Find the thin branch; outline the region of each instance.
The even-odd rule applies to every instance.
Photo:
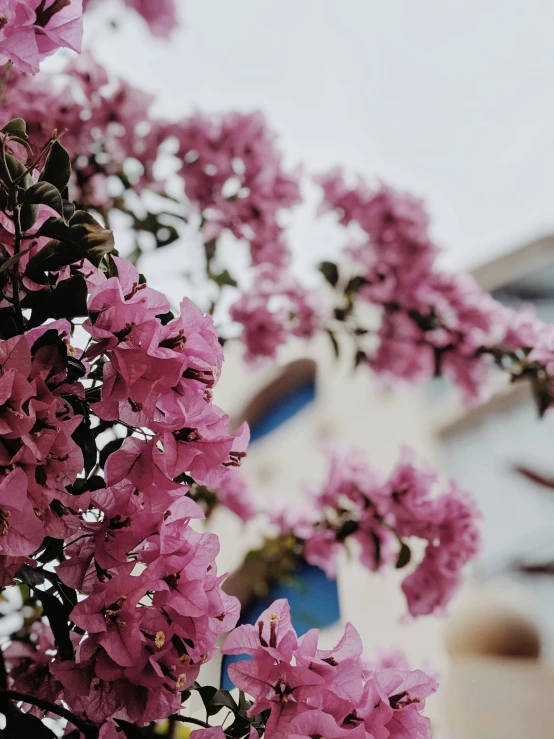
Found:
[[[186,716],[178,715],[173,715],[169,717],[171,721],[172,720],[179,721],[184,723],[188,723],[200,726],[204,728],[211,728],[210,724],[199,719],[194,718]]]
[[[0,103],[4,103],[5,92],[6,86],[10,71],[14,63],[10,60],[4,66],[0,80]]]
[[[13,277],[12,281],[13,291],[13,303],[16,314],[16,319],[19,332],[23,333],[24,329],[23,320],[23,316],[19,292],[20,284],[19,264],[15,264],[13,271]],[[12,205],[13,213],[13,220],[15,229],[14,238],[14,256],[17,256],[21,248],[21,233],[20,210],[16,200],[15,187],[12,194],[13,199]]]
[[[37,697],[18,691],[12,690],[0,691],[1,697],[16,701],[21,701],[35,706],[43,710],[57,715],[67,720],[82,732],[87,739],[97,739],[98,735],[98,729],[82,719],[76,716],[70,711],[62,706],[57,705]]]

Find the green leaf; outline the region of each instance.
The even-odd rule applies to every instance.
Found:
[[[35,184],[26,191],[22,199],[22,203],[35,204],[39,205],[42,204],[48,206],[63,218],[64,216],[64,207],[61,195],[57,188],[49,182],[42,181]]]
[[[180,235],[177,229],[172,225],[159,224],[159,226],[154,234],[156,241],[156,248],[160,248],[172,244],[180,238]]]
[[[408,545],[404,542],[402,542],[396,564],[396,569],[401,569],[408,565],[411,559],[411,551]]]
[[[26,126],[26,122],[21,118],[15,118],[8,122],[1,130],[2,133],[6,134],[26,140],[28,138]]]
[[[32,310],[31,318],[29,322],[29,328],[40,326],[47,318],[65,318],[70,319],[87,316],[87,285],[85,280],[80,274],[60,282],[52,290],[41,290],[29,292],[23,302],[23,308]]]
[[[39,179],[40,182],[44,181],[53,185],[61,192],[65,189],[69,181],[71,174],[71,161],[68,153],[58,141],[54,141]]]
[[[161,324],[165,326],[168,323],[175,318],[175,316],[170,310],[168,313],[162,314],[156,316],[157,319],[160,320]]]
[[[66,491],[70,494],[76,496],[81,495],[86,492],[94,491],[105,488],[106,484],[104,479],[98,475],[93,475],[87,479],[79,478],[71,485],[66,486]]]
[[[373,540],[375,551],[375,564],[377,568],[381,561],[381,541],[379,537],[376,533],[372,531],[371,534]]]
[[[363,286],[367,285],[368,283],[367,279],[362,276],[357,276],[350,279],[345,289],[345,293],[349,294],[353,293],[357,294]]]
[[[24,203],[20,210],[20,226],[23,233],[29,231],[35,224],[39,217],[40,211],[38,205],[28,203]]]
[[[26,254],[31,250],[28,248],[11,257],[4,262],[0,266],[0,274],[6,270],[10,269],[14,265]]]
[[[340,350],[339,346],[338,341],[334,332],[328,329],[327,333],[331,341],[331,342],[335,356],[338,359],[340,355]]]
[[[29,565],[25,564],[18,571],[15,577],[25,584],[32,588],[45,582],[45,578],[41,570],[33,568]]]
[[[74,651],[70,636],[68,621],[70,609],[57,598],[53,595],[42,590],[35,589],[34,592],[36,598],[41,602],[53,633],[58,652],[61,660],[72,660],[74,656]]]
[[[234,699],[231,695],[229,691],[219,689],[211,699],[211,705],[216,706],[226,707],[230,709],[234,712],[238,712],[238,706]]]
[[[360,350],[359,349],[356,353],[354,361],[354,368],[357,368],[359,365],[367,360],[367,355],[364,351]]]
[[[72,219],[76,211],[75,205],[70,201],[62,197],[63,201],[63,219],[67,224]]]
[[[319,264],[319,270],[323,275],[328,283],[335,288],[339,280],[339,274],[337,265],[334,263],[329,261],[325,261]]]
[[[95,438],[89,426],[85,423],[81,423],[73,433],[72,438],[75,442],[80,447],[83,454],[86,477],[88,477],[94,468],[96,464],[98,456],[98,452]]]
[[[45,222],[37,232],[37,236],[45,236],[53,239],[28,262],[27,273],[31,276],[33,272],[42,271],[57,271],[68,265],[75,263],[85,258],[98,267],[104,256],[114,249],[114,240],[112,232],[102,227],[94,218],[84,211],[76,211],[68,225],[61,219],[52,219]]]
[[[141,730],[135,725],[121,719],[116,719],[116,723],[120,731],[122,731],[126,739],[143,739],[144,736]]]
[[[10,154],[5,153],[5,161],[8,172],[12,180],[18,180],[18,186],[25,190],[33,185],[33,180],[31,176],[27,171],[27,167],[21,162]]]
[[[17,335],[18,335],[19,331],[16,312],[13,307],[0,309],[0,339],[5,339],[12,338]]]
[[[43,543],[42,550],[40,554],[37,558],[38,561],[44,564],[59,558],[63,552],[64,540],[50,537],[46,537]]]
[[[216,283],[219,287],[228,286],[237,287],[238,284],[236,280],[232,277],[227,269],[226,269],[219,273],[220,274],[209,273],[209,278]]]
[[[208,716],[216,715],[223,707],[231,707],[229,700],[230,699],[234,707],[232,710],[236,711],[237,707],[236,704],[229,694],[229,699],[225,695],[226,691],[219,690],[211,686],[203,686],[197,690],[205,707]]]

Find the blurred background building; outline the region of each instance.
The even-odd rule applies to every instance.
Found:
[[[300,574],[297,587],[280,587],[272,595],[289,597],[298,631],[320,626],[330,647],[347,621],[352,621],[360,633],[369,656],[382,648],[403,648],[413,667],[426,667],[449,679],[450,688],[430,703],[430,714],[439,728],[457,729],[460,739],[546,737],[545,726],[554,726],[554,708],[547,703],[538,710],[535,690],[542,681],[554,685],[554,673],[535,662],[541,653],[546,660],[554,658],[554,578],[528,574],[554,559],[554,491],[532,479],[554,477],[554,463],[548,468],[553,420],[539,419],[527,384],[512,385],[499,373],[491,378],[496,390],[489,401],[476,408],[463,407],[457,392],[441,379],[422,389],[385,389],[364,368],[354,372],[349,362],[337,360],[325,337],[310,344],[287,345],[277,364],[246,370],[239,355],[229,351],[216,399],[233,414],[235,423],[248,420],[253,438],[243,470],[262,506],[299,505],[305,492],[302,483],[324,481],[326,473],[325,444],[354,444],[364,449],[374,465],[387,472],[397,460],[402,445],[407,444],[438,468],[444,478],[452,477],[475,497],[483,513],[484,552],[452,610],[452,619],[429,617],[402,624],[405,602],[399,584],[403,573],[372,574],[353,558],[342,558],[336,584],[310,569]],[[480,284],[505,304],[533,307],[544,321],[554,317],[554,237],[545,237],[473,270]],[[222,540],[221,566],[231,572],[240,565],[247,550],[260,544],[268,522],[245,526],[223,510],[210,522]]]
[[[552,191],[554,106],[552,100],[554,4],[540,0],[501,0],[456,2],[395,0],[388,3],[285,0],[274,4],[240,0],[215,5],[198,0],[182,0],[182,29],[171,44],[153,40],[133,17],[119,27],[117,58],[104,8],[88,31],[98,57],[114,70],[157,95],[156,111],[173,119],[199,108],[208,112],[262,109],[278,135],[288,163],[303,162],[310,173],[325,172],[338,163],[369,178],[379,177],[424,197],[431,214],[436,241],[445,246],[443,265],[466,268],[481,263],[473,272],[482,285],[506,304],[532,303],[541,319],[554,320],[554,238],[548,237],[509,251],[530,235],[554,230]],[[370,654],[378,647],[402,647],[414,665],[429,665],[449,680],[448,700],[431,702],[430,711],[445,739],[544,739],[554,735],[554,709],[548,700],[554,681],[547,663],[554,658],[554,578],[528,574],[554,561],[554,489],[532,480],[554,478],[554,463],[549,467],[553,420],[538,420],[527,386],[500,383],[492,399],[477,409],[462,408],[455,392],[439,381],[418,391],[383,390],[369,374],[337,362],[324,338],[309,345],[288,346],[276,365],[252,372],[230,351],[216,399],[239,420],[246,417],[253,423],[254,439],[244,469],[261,500],[299,502],[302,480],[318,481],[325,477],[325,460],[316,443],[354,443],[364,448],[375,465],[389,470],[404,442],[474,495],[484,513],[485,552],[452,610],[452,622],[427,617],[407,626],[398,622],[405,608],[395,572],[380,580],[354,561],[341,561],[336,587],[306,576],[304,598],[294,593],[302,622],[325,626],[329,643],[339,630],[335,620],[353,620]],[[305,277],[315,261],[334,258],[344,236],[325,219],[314,221],[317,191],[309,186],[290,232],[298,271]],[[263,524],[246,528],[222,511],[210,523],[222,537],[221,567],[232,572],[263,535]],[[184,265],[183,244],[146,265],[161,287],[179,300],[185,285],[177,264]],[[310,606],[310,587],[325,593],[325,607]],[[113,2],[113,19],[117,21],[119,3]]]

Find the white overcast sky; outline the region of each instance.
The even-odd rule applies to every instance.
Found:
[[[277,132],[289,163],[303,162],[308,171],[320,172],[339,164],[423,196],[433,217],[433,231],[450,266],[469,266],[554,229],[554,88],[554,2],[550,0],[223,0],[178,0],[183,25],[170,43],[152,40],[141,21],[126,12],[124,26],[116,33],[105,30],[104,19],[118,16],[116,0],[101,5],[89,28],[89,40],[98,56],[111,68],[158,95],[157,111],[173,118],[198,108],[209,111],[262,109]],[[292,235],[295,249],[316,259],[319,252],[330,253],[325,228],[313,228],[310,215],[300,215]]]

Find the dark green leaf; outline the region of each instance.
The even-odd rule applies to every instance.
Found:
[[[62,217],[64,216],[64,208],[62,198],[59,191],[55,186],[48,182],[43,181],[35,184],[28,189],[24,194],[22,201],[24,203],[41,205],[40,204],[48,206]]]
[[[112,453],[120,449],[125,439],[121,438],[122,439],[115,439],[110,441],[100,450],[99,461],[101,467],[104,468],[108,458]]]
[[[214,258],[216,254],[217,246],[217,242],[215,239],[205,243],[204,246],[206,260],[208,267]]]
[[[72,318],[87,316],[87,285],[85,280],[80,274],[60,282],[51,290],[46,289],[29,292],[23,302],[23,307],[31,309],[32,313],[29,326],[31,328],[41,325],[48,318]]]
[[[155,232],[156,248],[161,248],[175,242],[179,239],[180,235],[176,228],[171,225],[159,224],[159,226]]]
[[[21,231],[24,233],[30,230],[34,226],[40,215],[40,210],[38,205],[28,203],[24,203],[21,207],[20,212],[20,223]]]
[[[223,707],[230,707],[228,699],[224,695],[226,691],[222,691],[210,686],[205,686],[198,689],[198,692],[206,709],[206,713],[210,716],[216,715]],[[234,705],[234,710],[236,710],[236,704],[233,699],[229,696]]]
[[[345,289],[345,293],[358,293],[363,286],[368,284],[367,279],[361,276],[357,276],[350,279]]]
[[[11,268],[15,264],[26,254],[27,254],[30,249],[28,248],[11,257],[4,262],[0,266],[0,274],[5,271]]]
[[[209,275],[210,279],[216,283],[219,287],[228,286],[237,287],[238,284],[236,280],[232,277],[227,269],[226,269],[221,272],[217,274],[211,273]]]
[[[143,734],[139,728],[135,725],[117,718],[116,722],[119,728],[123,733],[126,739],[143,739]]]
[[[73,433],[72,438],[82,450],[84,460],[85,472],[88,477],[96,465],[98,454],[95,438],[89,426],[85,423],[81,423]]]
[[[411,559],[411,551],[408,545],[404,542],[402,542],[396,564],[396,569],[401,569],[408,565]]]
[[[156,316],[160,321],[163,325],[165,325],[175,318],[174,314],[170,311],[167,313]]]
[[[16,574],[16,578],[30,587],[35,587],[44,582],[45,578],[41,571],[34,568],[26,564],[20,568]]]
[[[86,395],[87,402],[92,403],[101,401],[101,387],[97,386],[99,387],[89,388],[85,391]]]
[[[45,222],[38,231],[36,235],[48,237],[52,239],[44,248],[29,261],[27,271],[30,275],[35,271],[56,271],[67,265],[77,262],[85,258],[98,267],[104,256],[114,249],[113,233],[100,225],[94,218],[84,211],[76,211],[67,226],[62,219],[52,219]]]
[[[350,307],[342,308],[336,307],[334,311],[335,318],[339,321],[343,322],[348,317],[351,312],[351,308]]]
[[[212,706],[219,706],[228,708],[234,712],[238,712],[238,706],[234,699],[231,695],[229,691],[219,689],[216,693],[215,693],[210,702]]]
[[[5,339],[12,338],[18,334],[19,330],[17,322],[16,311],[11,307],[0,309],[0,339]]]
[[[241,715],[245,716],[252,704],[252,702],[247,699],[245,694],[241,689],[239,692],[239,697],[238,710]]]
[[[325,261],[319,264],[319,270],[323,275],[329,284],[334,287],[337,285],[339,278],[338,266],[334,263],[329,261]]]
[[[34,592],[36,598],[41,602],[53,633],[58,652],[61,660],[71,660],[74,656],[74,651],[70,636],[68,621],[70,608],[53,595],[45,592],[41,590],[35,589]]]
[[[48,537],[47,537],[43,542],[42,551],[37,558],[38,561],[44,564],[59,558],[63,551],[64,540]]]
[[[381,561],[381,542],[379,536],[375,532],[371,532],[372,537],[375,549],[375,564],[377,568]]]
[[[27,134],[26,123],[22,118],[15,118],[8,122],[1,130],[2,133],[6,134],[26,140],[28,138]]]
[[[336,336],[333,331],[332,331],[328,329],[327,332],[331,341],[334,353],[336,358],[338,359],[340,355],[340,351],[338,342]]]
[[[68,153],[58,141],[54,141],[39,179],[40,182],[44,181],[50,183],[56,187],[59,192],[62,192],[66,187],[69,181],[71,174],[71,161]]]
[[[98,490],[106,487],[105,481],[102,477],[95,475],[87,479],[79,478],[71,485],[66,486],[66,489],[69,494],[76,496],[81,495],[86,492]]]
[[[56,329],[48,329],[32,344],[31,352],[34,356],[41,348],[55,346],[67,369],[67,375],[66,379],[68,383],[72,383],[82,378],[86,373],[86,369],[82,362],[69,354],[68,353],[68,348]]]
[[[365,352],[359,349],[356,353],[354,362],[354,366],[356,369],[359,365],[367,360],[367,356]]]
[[[18,180],[18,186],[26,190],[29,187],[33,185],[33,180],[31,176],[27,171],[27,167],[21,162],[10,154],[6,153],[5,156],[6,165],[10,176],[12,180]]]
[[[63,218],[66,223],[70,221],[76,212],[76,208],[74,204],[68,200],[64,198],[63,201]]]
[[[67,360],[67,382],[71,383],[75,382],[85,376],[86,372],[86,368],[84,364],[79,360],[74,357],[68,355]]]

